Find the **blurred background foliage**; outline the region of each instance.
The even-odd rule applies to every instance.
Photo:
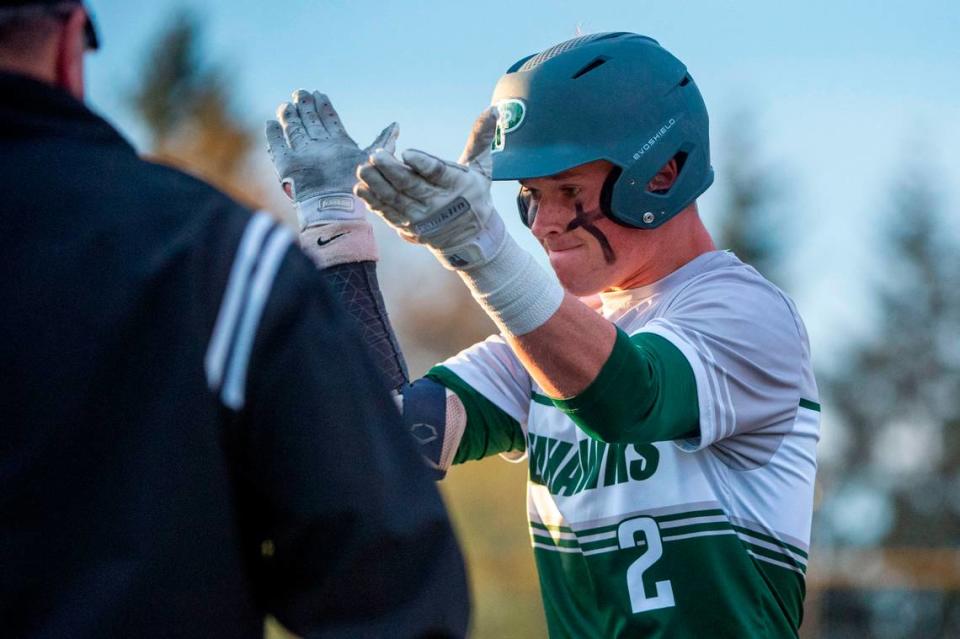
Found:
[[[843,352],[819,359],[833,364],[819,373],[828,447],[822,444],[804,637],[960,637],[960,555],[956,551],[960,530],[960,244],[947,219],[932,167],[914,162],[877,198],[887,210],[876,237],[855,238],[882,248],[882,268],[871,281],[873,328]],[[166,25],[144,51],[138,83],[129,89],[130,105],[148,130],[153,158],[196,173],[249,204],[269,208],[287,220],[293,216],[270,175],[252,172],[251,155],[261,152],[261,131],[248,129],[237,115],[244,109],[231,92],[233,71],[202,56],[203,23],[183,12]],[[467,556],[475,605],[473,637],[545,637],[544,619],[525,521],[525,464],[511,464],[495,458],[453,469],[441,486]],[[720,123],[715,146],[723,168],[717,184],[724,191],[715,229],[719,247],[731,250],[789,292],[795,283],[786,265],[802,227],[777,161],[764,155],[762,136],[753,127]],[[493,332],[493,326],[456,277],[378,228],[383,255],[379,268],[390,311],[413,376]],[[279,626],[270,623],[268,635],[288,636]],[[733,119],[740,123],[756,121],[745,112]]]
[[[264,203],[263,178],[252,172],[249,161],[252,150],[261,148],[260,137],[250,130],[237,115],[239,108],[231,91],[233,76],[226,68],[207,61],[204,55],[202,23],[196,15],[183,11],[173,17],[171,21],[158,35],[144,56],[138,84],[129,91],[130,108],[137,114],[150,135],[150,152],[153,160],[184,168],[247,203]]]

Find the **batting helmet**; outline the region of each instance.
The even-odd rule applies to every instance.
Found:
[[[569,40],[515,62],[498,82],[492,100],[501,112],[493,147],[493,180],[516,180],[553,175],[591,161],[606,160],[616,165],[603,191],[601,206],[609,217],[626,226],[648,229],[661,225],[689,205],[712,184],[714,175],[709,156],[708,117],[702,97],[684,64],[649,37],[623,32],[592,34]],[[665,164],[676,158],[680,169],[675,183],[664,192],[648,192],[647,184]]]

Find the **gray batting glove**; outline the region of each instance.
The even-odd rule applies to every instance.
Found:
[[[378,259],[371,227],[366,219],[366,207],[352,192],[356,179],[355,170],[376,149],[394,149],[399,127],[394,123],[385,128],[369,147],[361,150],[345,130],[339,116],[327,96],[319,92],[311,93],[301,89],[292,93],[292,102],[282,103],[277,110],[278,121],[267,121],[266,128],[268,150],[284,191],[296,205],[301,236],[301,246],[322,269],[335,264]]]
[[[498,116],[495,107],[490,107],[478,118],[458,164],[443,160],[418,150],[407,150],[402,155],[402,162],[384,150],[376,150],[357,171],[359,182],[353,191],[405,239],[428,246],[446,268],[453,270],[468,270],[486,264],[498,251],[505,240],[505,227],[493,204],[490,191],[492,163],[490,150]]]
[[[405,239],[427,246],[445,267],[457,272],[489,315],[506,334],[523,335],[531,332],[549,320],[562,303],[564,292],[555,274],[540,267],[532,255],[525,251],[507,234],[503,221],[494,207],[490,191],[492,167],[491,146],[500,116],[495,107],[489,107],[478,118],[458,163],[443,160],[421,151],[409,150],[402,154],[402,162],[383,150],[376,151],[357,170],[359,181],[353,191]]]

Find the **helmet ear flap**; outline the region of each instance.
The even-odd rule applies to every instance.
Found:
[[[622,173],[622,168],[618,166],[614,166],[609,172],[602,186],[599,201],[601,211],[606,217],[623,226],[632,226],[626,221],[619,219],[613,211],[612,202],[614,189]]]
[[[648,191],[649,174],[641,172],[642,168],[638,163],[624,172],[624,177],[611,192],[611,216],[620,223],[633,228],[650,229],[659,227],[688,206],[712,184],[714,177],[705,146],[688,143],[681,146],[671,154],[658,157],[656,164],[662,165],[674,158],[678,163],[678,173],[673,185],[662,191]]]

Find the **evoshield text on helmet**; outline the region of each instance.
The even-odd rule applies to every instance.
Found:
[[[683,64],[651,38],[629,32],[591,34],[569,40],[517,61],[498,82],[493,97],[501,118],[493,145],[493,180],[517,180],[554,175],[594,160],[606,160],[615,165],[601,203],[607,215],[619,223],[636,228],[656,228],[687,207],[714,182],[709,155],[708,118],[702,96]],[[647,184],[670,159],[676,159],[680,170],[673,185],[664,192],[648,192]]]

